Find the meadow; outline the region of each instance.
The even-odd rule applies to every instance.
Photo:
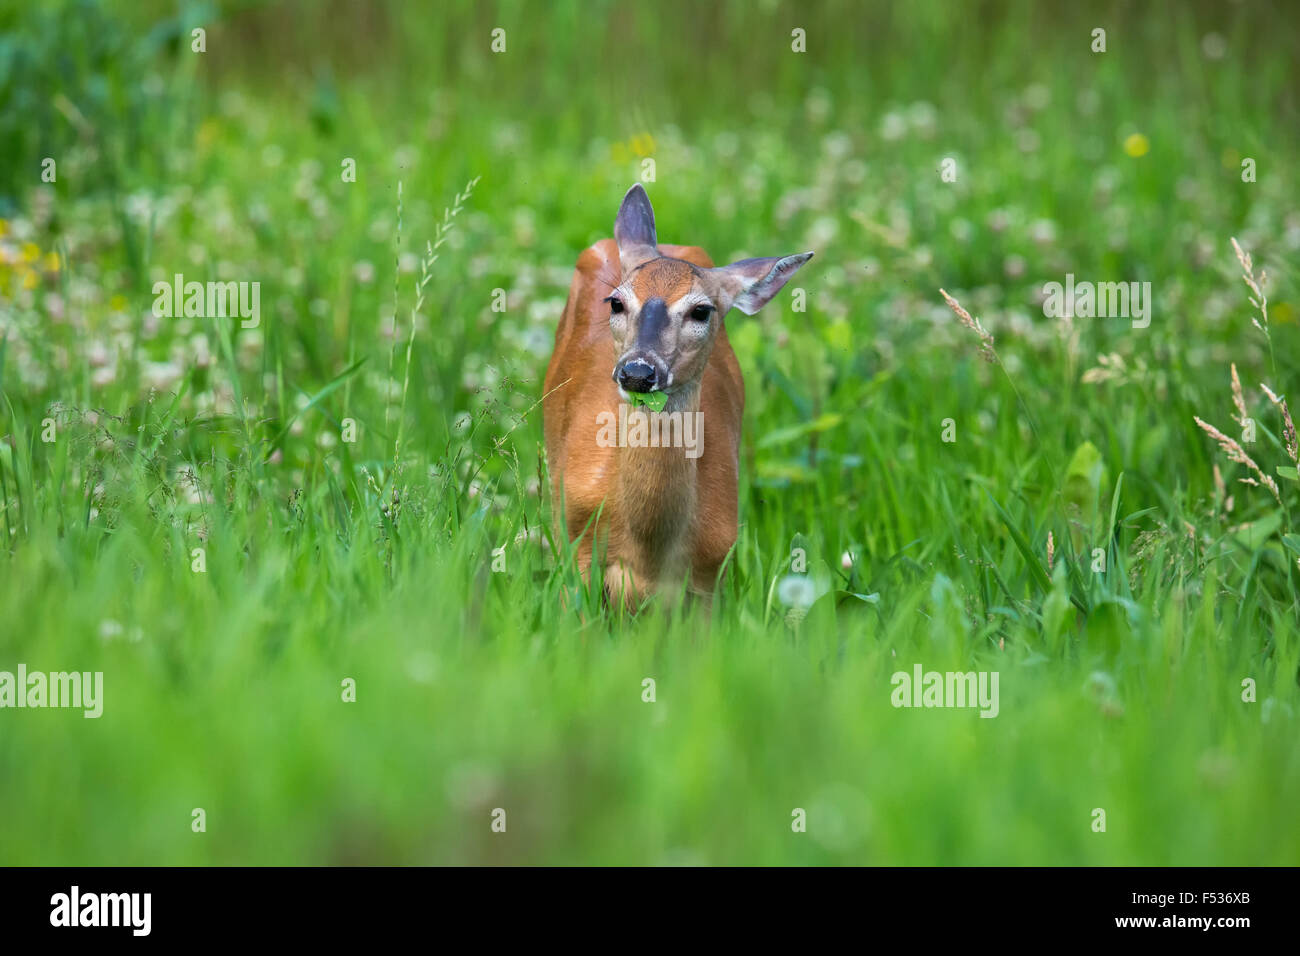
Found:
[[[1299,15],[1285,2],[1132,4],[667,2],[167,4],[5,0],[0,18],[0,670],[103,672],[103,712],[0,708],[0,864],[1294,865],[1299,863],[1300,465],[1288,402],[1300,384]],[[717,262],[815,249],[817,255],[763,312],[726,318],[747,385],[738,542],[712,605],[613,610],[586,589],[552,526],[541,427],[542,377],[578,253],[610,232],[620,197],[641,180],[654,202],[661,241],[702,245]],[[923,670],[999,673],[999,712],[894,707],[891,676]],[[258,321],[156,312],[156,282],[259,282]],[[1045,284],[1150,282],[1148,325],[1125,316],[1047,315]]]

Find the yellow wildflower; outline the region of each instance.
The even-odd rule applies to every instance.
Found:
[[[1148,139],[1142,133],[1133,133],[1124,140],[1124,150],[1129,157],[1139,158],[1145,155],[1149,152],[1150,144]]]

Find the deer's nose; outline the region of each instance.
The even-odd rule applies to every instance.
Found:
[[[618,369],[616,374],[617,382],[625,391],[630,392],[644,393],[653,390],[657,384],[657,376],[654,366],[642,360],[632,360],[622,364]]]

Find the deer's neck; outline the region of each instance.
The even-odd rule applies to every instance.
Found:
[[[697,508],[697,466],[704,442],[703,416],[700,412],[700,391],[698,385],[672,393],[660,414],[643,407],[628,409],[628,441],[618,448],[618,508],[646,572],[656,577],[677,573],[686,556],[686,546]],[[632,416],[645,412],[644,430],[639,431]]]

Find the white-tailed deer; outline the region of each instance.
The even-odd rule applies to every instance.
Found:
[[[555,513],[566,538],[578,541],[577,560],[585,579],[595,559],[603,563],[606,596],[633,606],[660,586],[687,585],[693,593],[711,595],[717,575],[737,536],[739,450],[744,402],[744,381],[722,321],[733,306],[751,316],[767,303],[812,254],[748,259],[717,269],[702,248],[658,244],[650,199],[638,183],[626,193],[616,217],[613,238],[597,242],[580,255],[544,382],[544,429]]]

